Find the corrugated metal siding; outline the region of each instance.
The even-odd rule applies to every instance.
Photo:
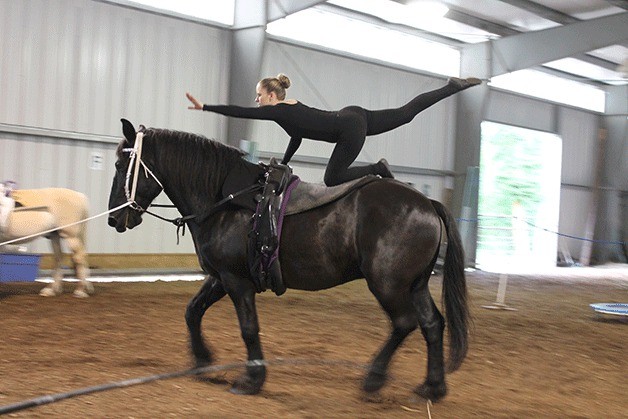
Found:
[[[0,23],[6,36],[0,38],[0,123],[45,129],[43,135],[3,133],[0,125],[0,179],[16,179],[22,187],[65,186],[88,194],[93,215],[105,211],[113,170],[114,137],[120,137],[120,117],[125,117],[134,123],[204,134],[211,138],[226,139],[227,118],[217,115],[188,111],[184,93],[188,90],[207,103],[227,103],[231,38],[230,31],[105,3],[83,0],[0,0]],[[444,85],[443,80],[270,40],[266,44],[262,76],[288,73],[293,83],[288,95],[320,109],[337,109],[354,103],[371,109],[400,106],[416,94]],[[491,89],[484,113],[487,120],[558,133],[563,139],[563,183],[592,186],[599,117],[593,114]],[[385,156],[392,165],[444,171],[453,170],[456,100],[455,95],[423,112],[413,122],[390,133],[368,139],[358,162],[373,162]],[[88,250],[95,253],[150,252],[192,252],[190,237],[182,238],[182,245],[177,246],[172,226],[147,217],[140,228],[121,235],[108,228],[104,219],[90,222]],[[559,229],[570,234],[580,235],[590,191],[563,187]],[[287,134],[273,122],[255,121],[251,140],[259,142],[260,150],[282,154],[288,142]],[[439,200],[451,180],[445,177],[401,173],[397,176]],[[327,159],[334,145],[305,140],[297,154]],[[325,165],[295,163],[295,171],[306,181],[321,182]],[[105,171],[96,171],[86,167],[93,152],[105,155]],[[46,129],[71,132],[67,139],[44,134]],[[90,141],[81,141],[80,132],[91,137]],[[48,253],[45,241],[38,249]],[[571,251],[579,254],[578,242]]]
[[[599,147],[598,134],[599,116],[587,112],[569,108],[561,108],[558,121],[559,133],[563,140],[562,174],[561,178],[564,185],[561,191],[560,220],[559,229],[562,233],[578,237],[584,237],[588,214],[591,209],[593,194],[592,188],[595,184],[595,168],[598,157]],[[579,258],[582,247],[584,241],[568,238],[560,238],[574,258]],[[586,188],[576,187],[581,186]]]
[[[485,119],[495,122],[548,132],[556,132],[556,109],[557,105],[499,91],[491,90],[486,106]]]
[[[22,0],[0,2],[0,25],[7,36],[0,37],[0,92],[0,123],[12,124],[66,131],[118,136],[120,131],[119,118],[124,117],[137,124],[186,130],[217,138],[224,137],[224,124],[187,110],[188,102],[184,95],[186,91],[194,92],[208,102],[217,103],[226,101],[229,72],[230,36],[229,31],[104,3],[84,0]]]
[[[558,125],[560,134],[563,140],[563,150],[562,181],[566,183],[590,187],[594,185],[594,178],[595,166],[598,156],[599,146],[597,129],[599,125],[599,117],[593,114],[573,109],[565,108],[560,109]]]
[[[84,0],[21,0],[17,1],[0,1],[0,23],[6,36],[0,37],[0,123],[13,127],[7,132],[0,131],[0,180],[13,179],[23,188],[65,187],[85,193],[90,199],[90,214],[95,215],[105,211],[113,176],[116,144],[111,137],[121,137],[120,117],[125,117],[134,123],[201,133],[213,138],[224,138],[226,123],[189,110],[185,92],[190,91],[206,100],[218,103],[226,101],[229,75],[230,37],[229,31],[104,3]],[[146,216],[142,227],[119,235],[108,226],[105,217],[89,222],[87,251],[94,253],[193,253],[194,249],[189,236],[183,237],[177,247],[174,226]],[[105,157],[104,170],[89,169],[91,153],[99,153]],[[33,251],[50,253],[46,240],[38,240],[30,246]],[[20,127],[40,129],[41,135],[20,134]],[[176,211],[165,209],[163,213],[177,216]],[[157,201],[164,203],[170,202],[162,195]],[[81,132],[92,140],[81,141]],[[46,135],[46,130],[54,130],[56,135]],[[103,142],[93,140],[103,135]]]

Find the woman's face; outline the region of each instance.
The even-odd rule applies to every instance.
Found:
[[[258,103],[258,106],[262,106],[273,105],[274,103],[274,98],[275,94],[269,93],[258,83],[256,87],[256,95],[255,102]]]

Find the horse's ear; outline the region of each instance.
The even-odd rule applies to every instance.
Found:
[[[125,119],[121,119],[123,131],[124,136],[129,143],[132,144],[135,142],[136,132],[134,127],[131,122]]]

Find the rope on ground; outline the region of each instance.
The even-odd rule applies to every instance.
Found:
[[[214,366],[200,367],[148,376],[129,379],[93,386],[83,388],[63,393],[59,393],[42,396],[16,403],[3,406],[0,406],[0,415],[11,413],[79,396],[142,384],[148,383],[160,380],[171,379],[191,375],[197,375],[246,367],[277,365],[309,365],[342,366],[352,368],[367,369],[366,365],[350,361],[340,360],[326,360],[290,359],[278,358],[274,360],[253,360],[242,363],[234,363]]]

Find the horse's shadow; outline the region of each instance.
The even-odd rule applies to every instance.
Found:
[[[41,283],[21,283],[10,282],[8,283],[0,283],[0,301],[6,299],[16,296],[23,295],[38,295],[40,291],[41,287]]]
[[[607,316],[595,315],[597,316],[593,317],[593,321],[601,323],[614,324],[621,324],[628,325],[628,317],[626,316],[609,317]]]
[[[225,373],[221,373],[216,375],[198,375],[194,376],[194,380],[200,382],[205,383],[223,385],[227,385],[231,383],[227,378]]]

